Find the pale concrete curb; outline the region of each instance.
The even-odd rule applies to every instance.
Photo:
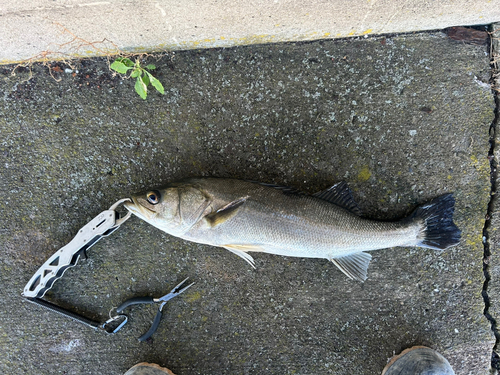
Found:
[[[98,1],[64,0],[55,2],[50,0],[33,0],[23,1],[3,0],[0,4],[0,64],[16,63],[31,58],[52,60],[71,57],[92,56],[114,53],[118,50],[134,51],[173,50],[220,47],[290,41],[297,41],[389,33],[394,33],[447,28],[451,26],[489,24],[500,20],[500,0],[447,0],[438,2],[357,0],[349,1],[310,1],[224,0],[215,2],[187,1],[142,1],[120,0]]]

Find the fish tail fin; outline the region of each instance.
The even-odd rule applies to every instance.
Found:
[[[453,219],[455,200],[452,194],[446,194],[436,198],[431,201],[416,208],[412,214],[408,219],[415,222],[423,222],[424,225],[417,239],[416,246],[428,248],[436,250],[443,250],[447,248],[458,244],[461,236],[461,230],[454,224]]]

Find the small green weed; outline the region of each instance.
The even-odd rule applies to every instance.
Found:
[[[110,66],[110,68],[121,74],[127,74],[131,69],[130,78],[136,78],[135,90],[140,97],[145,100],[147,99],[148,86],[151,84],[156,90],[162,94],[164,94],[164,88],[160,81],[154,77],[148,70],[152,70],[156,69],[156,66],[152,64],[147,65],[146,67],[142,67],[138,57],[135,62],[128,58],[117,58]]]

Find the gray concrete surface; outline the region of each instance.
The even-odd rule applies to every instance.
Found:
[[[458,42],[439,32],[397,36],[186,51],[155,61],[157,76],[166,87],[166,95],[151,94],[145,102],[133,92],[133,82],[112,76],[102,59],[78,61],[72,73],[64,73],[65,66],[54,64],[50,75],[47,67],[34,65],[32,80],[23,68],[13,77],[9,66],[0,67],[0,133],[0,253],[2,258],[0,300],[0,372],[12,374],[122,374],[135,363],[146,361],[169,367],[177,374],[379,374],[392,355],[416,344],[434,347],[448,359],[458,374],[488,374],[495,339],[483,311],[482,231],[489,194],[488,129],[494,117],[495,102],[488,84],[490,71],[487,47]],[[374,252],[366,283],[351,282],[328,261],[255,254],[257,270],[226,250],[189,243],[169,236],[135,218],[89,251],[89,260],[82,260],[54,285],[46,299],[103,321],[112,307],[133,296],[160,295],[188,275],[197,285],[167,306],[166,313],[152,342],[142,343],[136,339],[148,329],[156,309],[148,306],[131,308],[129,324],[119,333],[108,336],[33,305],[20,298],[24,285],[43,262],[98,213],[129,193],[176,179],[196,175],[242,178],[291,185],[311,194],[343,179],[348,182],[367,217],[386,219],[406,216],[416,205],[444,193],[453,191],[457,200],[455,221],[464,234],[460,245],[441,253],[424,249],[395,248]]]
[[[116,51],[116,47],[122,50],[139,52],[155,50],[182,50],[194,48],[208,48],[263,43],[305,40],[440,29],[452,26],[487,24],[500,21],[500,0],[448,0],[423,2],[418,0],[397,1],[355,0],[348,1],[336,0],[325,1],[265,0],[182,1],[164,0],[159,1],[111,0],[107,1],[53,0],[20,1],[4,0],[0,2],[0,63],[11,63],[32,58],[62,59],[71,56],[93,56]]]

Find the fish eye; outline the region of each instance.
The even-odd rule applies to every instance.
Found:
[[[159,192],[157,191],[152,191],[148,193],[147,194],[147,201],[152,204],[155,205],[159,203],[161,196]]]

